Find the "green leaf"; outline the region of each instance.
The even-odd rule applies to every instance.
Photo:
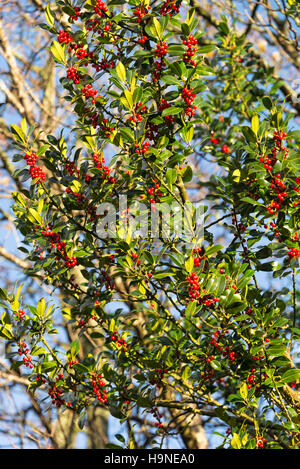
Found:
[[[211,76],[216,75],[216,73],[211,67],[199,65],[197,67],[197,74],[201,76]]]
[[[21,129],[23,130],[24,134],[26,134],[28,126],[27,125],[26,118],[23,118],[21,122]]]
[[[223,249],[224,247],[221,245],[216,245],[208,247],[205,251],[205,255],[208,256],[209,256]]]
[[[119,61],[116,67],[116,72],[118,76],[121,80],[121,81],[125,81],[126,79],[126,70],[122,62],[120,61]]]
[[[13,125],[10,126],[11,128],[12,133],[16,136],[18,140],[24,143],[25,143],[27,139],[25,134],[23,130],[19,127],[18,126],[13,124]]]
[[[259,118],[257,114],[253,115],[253,116],[251,120],[251,127],[253,131],[255,134],[256,135],[257,135],[259,128]]]
[[[229,29],[228,25],[225,22],[221,22],[218,24],[218,28],[224,35],[228,35],[229,33]]]
[[[133,131],[130,128],[126,127],[121,127],[119,130],[119,131],[123,138],[127,141],[134,142],[135,140]]]
[[[119,419],[123,419],[125,416],[125,415],[118,407],[114,406],[110,406],[109,409],[110,412],[112,416]]]
[[[31,355],[37,356],[38,355],[43,355],[47,353],[45,349],[42,347],[35,346],[31,351]]]
[[[166,179],[167,183],[169,186],[170,187],[176,182],[177,178],[177,170],[174,168],[168,168],[168,170],[166,172]]]
[[[8,300],[9,299],[8,294],[5,289],[1,288],[0,289],[0,299],[4,300]]]
[[[177,44],[175,45],[170,45],[168,48],[168,54],[171,56],[179,56],[179,57],[183,55],[184,51],[184,47],[181,45]]]
[[[218,49],[218,47],[216,45],[212,44],[210,45],[203,46],[198,49],[197,48],[197,53],[201,54],[205,54],[209,53]],[[198,72],[198,67],[197,70]]]
[[[241,449],[242,445],[239,435],[236,433],[234,433],[231,441],[231,445],[233,449]]]
[[[193,315],[196,311],[197,305],[195,301],[191,302],[189,302],[186,309],[186,315],[189,316],[193,316]]]
[[[11,340],[13,339],[13,335],[11,331],[6,327],[1,327],[0,330],[0,337],[4,338],[5,339]]]
[[[235,169],[232,174],[232,178],[234,182],[238,182],[240,181],[241,171],[239,169]]]
[[[266,109],[271,110],[273,106],[273,104],[271,98],[267,96],[265,96],[262,98],[262,102],[264,106]]]
[[[242,126],[241,129],[247,141],[247,142],[252,143],[250,142],[255,143],[257,142],[257,138],[255,134],[252,129],[248,126]]]
[[[49,3],[48,3],[45,9],[45,16],[47,23],[51,26],[55,25],[54,24],[54,16],[50,8]]]
[[[36,310],[38,316],[43,316],[45,312],[46,306],[46,302],[44,298],[42,298],[38,301],[37,305]]]
[[[252,205],[256,205],[264,207],[264,205],[263,204],[258,202],[250,197],[244,197],[240,199],[241,201],[246,202],[247,202]]]
[[[52,54],[56,61],[61,64],[65,64],[65,47],[60,44],[59,42],[55,41],[53,41],[50,47]]]
[[[4,311],[1,318],[1,321],[4,326],[7,325],[11,325],[11,321],[9,315],[6,311]]]
[[[246,382],[244,382],[240,388],[240,394],[242,398],[246,401],[247,401],[248,393],[248,387]]]
[[[190,256],[185,262],[185,267],[188,273],[189,273],[193,270],[194,264],[194,260],[193,256]]]
[[[80,350],[80,341],[77,339],[75,339],[71,344],[70,348],[71,354],[73,357],[77,355]]]
[[[182,374],[181,372],[181,377],[183,381],[187,381],[187,380],[191,375],[191,370],[189,366],[190,365],[186,365],[183,369]]]
[[[152,34],[159,39],[160,39],[161,35],[161,26],[159,22],[156,17],[153,17],[152,20],[152,24],[151,22],[150,28],[149,28]]]
[[[183,140],[187,143],[191,142],[192,138],[193,140],[194,132],[194,128],[191,124],[191,126],[187,126],[182,129],[181,133]]]
[[[192,166],[186,166],[181,170],[181,174],[183,182],[190,182],[192,180],[193,176],[193,171],[191,167]]]
[[[177,78],[171,75],[166,75],[161,77],[161,80],[167,84],[173,85],[177,85],[181,86],[182,84],[182,82]]]
[[[117,438],[120,442],[125,443],[125,439],[123,435],[119,434],[115,434],[116,440]]]
[[[180,107],[172,106],[168,108],[167,108],[162,111],[162,116],[166,116],[178,114],[182,111],[182,108]]]
[[[49,146],[48,144],[44,144],[46,145],[42,145],[37,152],[36,151],[37,156],[41,156],[48,150]]]
[[[42,224],[42,219],[40,215],[35,209],[29,207],[27,217],[29,220],[30,221],[35,224],[35,223]]]
[[[132,109],[133,107],[133,94],[126,89],[124,90],[125,100],[123,97],[123,99],[121,98],[122,103],[126,102],[125,107],[129,107],[127,108]]]
[[[186,21],[187,24],[190,25],[194,17],[195,12],[195,8],[191,8],[188,12],[187,18]]]
[[[289,370],[288,370],[283,374],[281,378],[281,382],[286,383],[288,383],[296,381],[300,379],[300,369],[296,368],[294,368]]]
[[[167,346],[173,345],[172,341],[167,337],[165,336],[161,336],[163,337],[159,337],[158,340],[158,341],[164,345],[168,345]]]

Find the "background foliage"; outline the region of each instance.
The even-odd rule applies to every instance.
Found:
[[[299,202],[299,101],[293,87],[298,83],[299,53],[297,3],[221,3],[140,2],[60,1],[45,5],[37,0],[13,5],[4,2],[0,35],[3,65],[1,88],[4,98],[1,123],[3,175],[7,178],[3,196],[14,199],[13,211],[1,209],[4,221],[18,227],[18,248],[23,256],[2,245],[0,255],[23,270],[24,281],[11,274],[3,276],[1,334],[6,349],[1,372],[3,391],[10,390],[12,404],[21,387],[24,405],[2,409],[2,431],[7,434],[7,423],[12,427],[10,444],[28,446],[31,440],[41,447],[112,447],[145,448],[173,445],[189,448],[225,447],[242,448],[296,448],[299,442],[299,393],[297,291]],[[136,239],[124,230],[124,215],[119,205],[120,195],[127,197],[128,207],[140,201],[153,210],[161,203],[190,207],[192,227],[196,224],[194,208],[199,201],[205,213],[203,242],[190,247],[190,232],[153,239],[149,235]],[[116,239],[102,239],[97,232],[97,208],[104,203],[114,204],[118,215],[118,230]],[[20,37],[12,36],[8,28],[12,10],[30,25],[32,50],[26,46],[22,55],[18,46],[29,39],[24,23],[17,28]],[[113,417],[120,428],[114,438],[109,435],[106,422]],[[78,432],[87,436],[86,440],[75,440]],[[287,69],[293,86],[285,77]]]

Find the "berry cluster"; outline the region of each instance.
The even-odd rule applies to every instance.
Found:
[[[19,356],[23,358],[23,364],[27,367],[31,368],[32,369],[34,367],[32,363],[32,358],[29,354],[29,350],[26,343],[22,341],[19,341],[17,345],[18,345],[18,352]]]
[[[154,185],[152,186],[147,189],[147,192],[149,196],[149,202],[152,204],[159,203],[162,196],[163,195],[160,189],[160,185],[154,179]]]
[[[143,6],[137,6],[133,11],[133,13],[136,18],[137,23],[141,23],[142,19],[147,15],[151,7],[149,5],[147,8]]]
[[[202,260],[205,260],[204,266],[204,270],[208,268],[208,263],[207,258],[204,254],[204,249],[202,248],[194,248],[192,252],[192,253],[194,257],[194,267],[199,267]]]
[[[108,274],[107,270],[103,269],[102,268],[101,273],[102,278],[101,283],[104,283],[105,289],[108,290],[112,290],[115,288],[115,284],[113,278]]]
[[[141,143],[141,146],[138,145],[140,144],[135,144],[136,152],[137,154],[142,155],[146,153],[150,144],[148,143],[150,142],[146,141]]]
[[[96,97],[98,93],[98,91],[94,90],[92,86],[93,85],[88,84],[81,88],[81,91],[86,99],[92,98],[91,99],[91,103],[94,104],[95,102]]]
[[[127,350],[127,345],[125,339],[119,336],[117,331],[114,331],[112,336],[110,338],[112,342],[116,342],[118,347],[121,348],[125,351]]]
[[[262,437],[263,436],[258,436],[257,439],[257,446],[260,448],[264,448],[265,446],[266,441],[267,443],[267,439]]]
[[[114,127],[110,127],[109,123],[107,119],[103,119],[101,125],[100,124],[100,129],[103,133],[105,137],[106,138],[110,139],[111,137],[111,133],[114,131]],[[106,168],[110,169],[107,167],[106,167]]]
[[[97,73],[100,70],[108,70],[115,67],[115,60],[109,61],[105,58],[103,58],[97,68],[97,64],[93,64],[93,67],[96,68]]]
[[[293,259],[294,258],[299,258],[300,256],[300,250],[296,248],[289,248],[288,255],[289,260]]]
[[[212,132],[212,137],[210,137],[210,140],[213,145],[218,145],[216,144],[220,143],[220,139],[217,137],[215,137],[215,132]],[[228,145],[227,144],[223,144],[220,150],[222,153],[227,154],[231,152],[231,151]]]
[[[145,114],[147,113],[147,109],[145,105],[144,106],[142,102],[138,102],[133,109],[133,116],[130,116],[130,118],[131,122],[135,123],[140,122],[143,120],[143,114]]]
[[[69,67],[67,70],[67,78],[73,81],[74,84],[79,84],[80,79],[80,75],[77,70],[76,67]]]
[[[270,185],[270,188],[274,191],[279,202],[279,204],[283,204],[283,203],[288,195],[286,191],[286,187],[281,179],[281,177],[280,173],[278,173]]]
[[[207,294],[207,292],[204,288],[201,292],[200,289],[200,285],[198,281],[199,279],[198,275],[194,272],[191,273],[191,274],[186,277],[186,280],[189,285],[188,288],[188,297],[184,297],[186,302],[191,301],[191,302],[197,300],[198,304],[202,304],[205,306],[209,307],[214,304],[219,302],[219,298],[215,297],[210,294]]]
[[[55,249],[62,254],[66,266],[70,269],[77,265],[77,258],[73,256],[71,257],[68,256],[66,250],[66,244],[62,241],[61,241],[59,233],[57,233],[53,231],[48,227],[45,231],[41,231],[41,234],[46,237],[50,239],[50,244],[49,248],[50,250]],[[58,256],[55,257],[58,261],[61,258]]]
[[[89,18],[85,23],[85,24],[87,31],[91,31],[94,33],[100,32],[99,31],[101,27],[101,23],[99,19],[95,19]]]
[[[34,153],[29,153],[31,154],[26,154],[24,158],[25,159],[27,164],[30,166],[35,166],[38,159],[38,156]]]
[[[159,412],[157,407],[154,407],[154,408],[150,410],[150,412],[155,419],[156,420],[154,424],[157,427],[162,428],[163,426],[162,421],[161,423],[161,418],[164,416],[160,413]]]
[[[198,281],[199,278],[197,274],[193,272],[194,273],[192,273],[186,277],[186,281],[187,281],[189,285],[188,290],[189,297],[184,299],[187,301],[188,300],[192,301],[196,299],[200,298],[201,294],[199,288],[200,290],[200,285]]]
[[[20,322],[22,322],[24,318],[26,313],[24,313],[26,312],[22,310],[18,310],[17,315],[17,320]]]
[[[230,346],[226,346],[223,352],[222,353],[223,357],[226,358],[226,356],[229,360],[231,364],[236,360],[237,356],[236,352],[232,351],[231,352]]]
[[[277,161],[277,153],[284,150],[284,159],[286,159],[289,152],[289,150],[284,147],[283,146],[283,141],[286,139],[287,135],[285,132],[281,131],[277,132],[275,130],[273,137],[274,142],[274,146],[271,150],[271,154],[266,155],[264,156],[260,156],[260,162],[264,164],[264,167],[266,170],[271,172],[273,168]]]
[[[73,38],[72,37],[68,32],[61,30],[59,30],[58,38],[58,42],[62,44],[69,44],[73,42]]]
[[[117,182],[115,177],[111,176],[110,177],[110,173],[111,169],[107,166],[103,163],[105,163],[105,159],[98,154],[99,153],[94,153],[93,156],[93,160],[96,167],[97,168],[101,170],[101,178],[112,184],[114,184]]]
[[[69,368],[72,368],[74,364],[78,364],[78,360],[77,359],[73,359],[69,361],[68,364]]]
[[[222,332],[219,330],[215,331],[210,342],[210,346],[211,345],[217,348],[222,352],[223,346],[219,344],[218,340],[220,341],[225,335],[229,331],[223,332]]]
[[[43,375],[39,374],[37,374],[35,380],[38,384],[45,384],[46,382],[45,377],[44,379]]]
[[[186,52],[183,55],[183,61],[187,64],[189,64],[194,67],[197,65],[195,61],[191,58],[196,54],[196,47],[195,47],[198,43],[197,39],[192,35],[189,35],[187,39],[183,41],[183,44],[188,47],[187,48]]]
[[[29,166],[30,166],[29,172],[32,178],[33,179],[37,179],[36,183],[39,183],[46,180],[46,175],[41,167],[37,166],[35,166],[38,159],[38,156],[34,153],[29,153],[31,154],[26,154],[24,158]]]
[[[89,56],[89,55],[88,51],[84,49],[84,48],[77,45],[76,44],[73,48],[75,51],[76,56],[78,60],[83,60],[88,58]],[[86,63],[87,65],[87,62]]]
[[[70,269],[76,266],[77,264],[77,258],[74,256],[70,257],[72,258],[67,257],[66,259],[65,257],[65,265]]]
[[[65,404],[65,400],[60,396],[62,396],[64,391],[55,384],[54,383],[53,387],[50,387],[48,391],[48,393],[50,397],[52,400],[52,404],[59,408],[64,404]]]
[[[158,110],[161,112],[166,109],[170,107],[170,105],[166,100],[162,98],[161,100],[161,104],[159,105]],[[164,120],[166,124],[172,123],[174,122],[174,118],[171,114],[170,116],[166,115],[165,117],[164,115]]]
[[[67,162],[66,162],[64,166],[66,171],[67,171],[70,176],[74,176],[73,175],[78,178],[80,173],[79,169],[77,167],[74,162],[69,161]]]
[[[37,183],[44,181],[45,181],[46,177],[46,176],[42,168],[37,166],[33,167],[32,165],[30,168],[30,174],[32,178],[33,179],[37,179]]]
[[[138,256],[138,254],[137,254],[133,252],[132,251],[131,256],[135,262],[138,267],[140,264],[140,260]]]
[[[153,73],[153,81],[155,82],[159,80],[162,71],[166,64],[165,63],[164,57],[166,56],[168,47],[166,43],[165,42],[161,42],[156,45],[156,49],[154,50],[155,56],[159,58],[160,59],[159,61],[155,61],[154,64],[155,69]]]
[[[284,150],[284,158],[285,160],[289,152],[289,150],[284,147],[282,142],[286,139],[287,135],[284,131],[278,131],[280,132],[274,131],[273,139],[275,144],[275,147],[272,148],[272,154],[276,156],[278,151],[280,151]]]
[[[80,12],[80,7],[78,7],[74,6],[73,9],[75,13],[75,14],[71,16],[71,18],[73,21],[77,21],[80,15],[81,15]]]
[[[160,9],[160,13],[164,16],[168,15],[169,17],[170,19],[172,15],[174,15],[178,14],[181,6],[181,0],[180,2],[176,2],[172,0],[166,0],[163,4]]]
[[[144,44],[148,39],[148,37],[144,35],[143,37],[142,35],[142,37],[138,39],[138,43],[140,44]]]
[[[184,101],[186,106],[185,108],[185,112],[187,116],[191,116],[195,115],[196,106],[194,104],[192,107],[192,104],[196,96],[196,95],[193,91],[193,90],[186,87],[184,87],[182,91],[181,95]]]
[[[157,44],[156,45],[156,49],[154,51],[155,56],[159,58],[162,58],[166,56],[168,51],[168,44],[167,46],[166,42],[161,42]]]
[[[167,373],[167,369],[161,369],[157,368],[153,371],[155,371],[155,374],[149,381],[151,385],[156,385],[156,386],[158,389],[162,387],[162,380],[164,377],[165,373]]]
[[[101,18],[106,17],[108,16],[107,11],[108,13],[108,9],[104,2],[103,2],[100,0],[96,0],[96,6],[94,8],[94,12],[100,16]]]
[[[212,132],[212,137],[210,137],[210,140],[213,145],[217,145],[219,142],[220,141],[219,138],[215,137],[215,132]]]
[[[247,388],[250,389],[253,387],[257,387],[258,385],[257,381],[258,379],[261,380],[267,379],[267,377],[266,373],[260,373],[259,378],[257,375],[257,369],[255,368],[251,368],[250,372],[252,373],[248,376],[247,383]]]
[[[108,402],[107,391],[104,386],[105,386],[105,384],[103,380],[102,375],[97,373],[93,373],[91,379],[91,383],[93,388],[93,392],[100,403],[106,404]]]
[[[158,129],[159,131],[158,125],[153,123],[148,120],[146,123],[145,134],[145,138],[146,138],[154,142],[154,143],[157,141],[158,137]]]
[[[228,145],[226,144],[224,144],[221,149],[222,152],[226,154],[230,153],[230,149]]]
[[[66,189],[66,193],[76,197],[77,201],[77,203],[81,203],[85,200],[85,196],[82,194],[74,192],[71,188],[67,187]]]
[[[161,72],[165,66],[164,58],[163,60],[162,58],[160,62],[156,61],[155,60],[154,65],[155,69],[153,73],[153,81],[156,82],[159,80],[161,73]]]

